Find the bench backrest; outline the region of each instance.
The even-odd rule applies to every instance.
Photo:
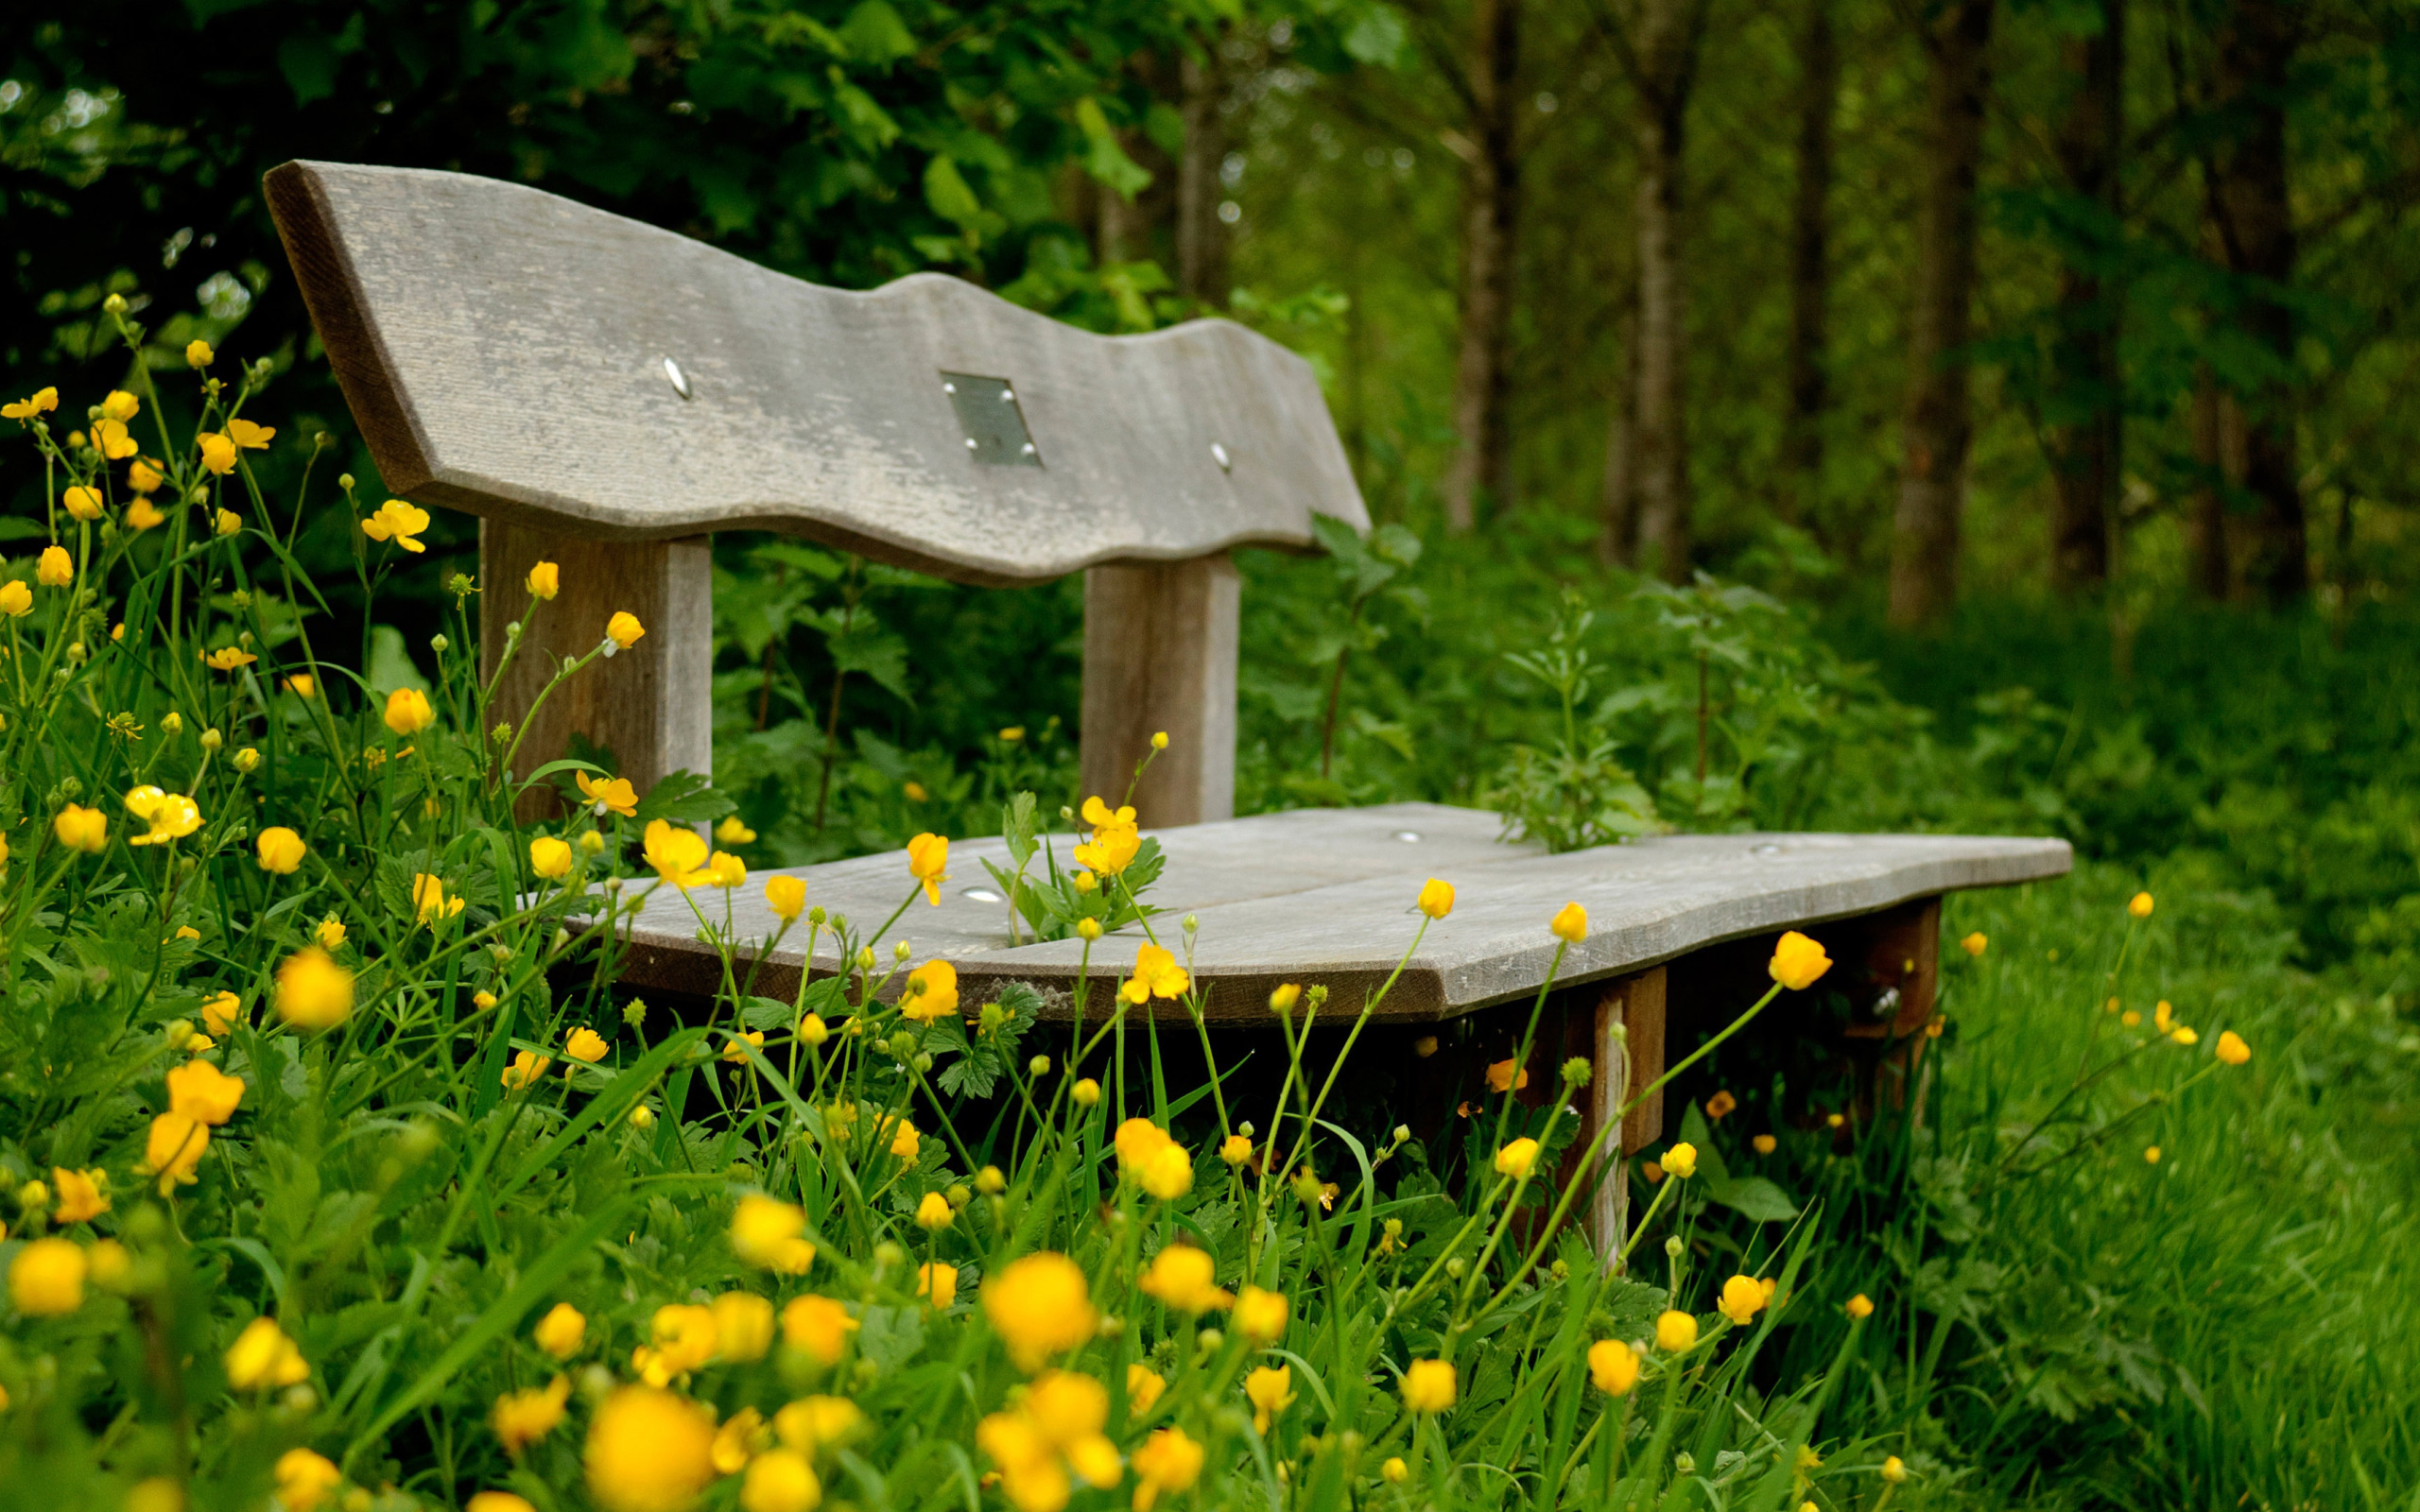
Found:
[[[1086,776],[1115,771],[1159,726],[1184,742],[1156,786],[1164,822],[1221,817],[1218,771],[1232,771],[1235,584],[1221,554],[1238,544],[1310,550],[1314,511],[1367,528],[1367,516],[1309,364],[1272,341],[1222,319],[1116,338],[1078,331],[953,278],[923,273],[863,294],[814,286],[671,232],[521,185],[448,172],[296,162],[268,174],[268,199],[321,340],[388,488],[420,502],[471,511],[488,520],[486,582],[509,590],[515,560],[561,541],[669,542],[724,527],[777,530],[964,582],[1009,586],[1106,566],[1090,586],[1087,641]],[[653,560],[617,555],[612,576],[661,581],[669,599],[705,570],[700,551]],[[703,683],[709,648],[657,641],[672,684]],[[1127,712],[1116,731],[1091,728],[1112,708]],[[648,777],[648,752],[619,751]],[[577,622],[564,650],[595,632]]]

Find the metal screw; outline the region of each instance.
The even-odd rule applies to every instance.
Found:
[[[662,361],[665,374],[680,397],[686,401],[693,399],[691,385],[683,370],[673,358],[667,356]]]
[[[966,438],[966,447],[971,450],[977,449],[979,442],[974,438],[971,437]]]
[[[1231,470],[1232,464],[1230,455],[1220,442],[1212,442],[1211,452],[1218,465],[1224,471]]]

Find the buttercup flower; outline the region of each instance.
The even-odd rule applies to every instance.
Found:
[[[214,474],[223,475],[232,472],[236,465],[238,454],[237,446],[224,435],[216,433],[201,433],[197,438],[200,462],[205,469]]]
[[[1227,1137],[1220,1144],[1219,1153],[1221,1160],[1231,1166],[1239,1167],[1253,1158],[1253,1144],[1250,1137],[1238,1134]]]
[[[1451,1363],[1443,1360],[1415,1360],[1407,1369],[1401,1382],[1401,1393],[1407,1410],[1418,1415],[1431,1415],[1444,1411],[1454,1405],[1458,1393],[1456,1372]]]
[[[55,387],[45,387],[26,399],[0,404],[0,418],[23,421],[31,420],[44,413],[55,411],[58,406],[58,392]]]
[[[1720,1090],[1708,1098],[1704,1106],[1705,1114],[1710,1121],[1718,1123],[1737,1108],[1737,1100],[1728,1090]]]
[[[129,837],[129,846],[162,845],[190,835],[199,828],[202,818],[194,801],[186,796],[165,793],[156,786],[147,784],[129,791],[124,801],[130,815],[147,823],[147,833]]]
[[[236,1024],[249,1022],[240,1000],[233,992],[222,990],[203,1002],[200,1009],[207,1033],[216,1038],[224,1039]]]
[[[38,560],[36,579],[44,586],[63,589],[73,583],[76,575],[74,560],[62,547],[54,545],[43,549]]]
[[[231,645],[209,652],[202,660],[211,669],[223,673],[232,673],[253,663],[258,660],[255,655],[239,647]]]
[[[1215,1284],[1215,1260],[1205,1251],[1189,1245],[1170,1245],[1159,1250],[1138,1283],[1145,1293],[1175,1310],[1194,1314],[1230,1305],[1235,1297]]]
[[[735,889],[744,885],[747,880],[747,868],[740,859],[725,851],[717,850],[712,853],[707,864],[706,872],[713,885],[728,889]]]
[[[1098,1322],[1082,1270],[1064,1255],[1044,1250],[1021,1257],[985,1278],[981,1292],[982,1310],[994,1332],[1001,1337],[1012,1360],[1028,1372],[1038,1369],[1049,1355],[1080,1347],[1093,1336]]]
[[[1718,1301],[1718,1311],[1737,1326],[1746,1326],[1766,1304],[1770,1295],[1755,1279],[1743,1275],[1735,1275],[1724,1283]]]
[[[527,1446],[548,1434],[562,1420],[570,1388],[569,1379],[558,1373],[545,1387],[506,1393],[496,1399],[490,1421],[508,1453],[517,1460]]]
[[[594,1064],[604,1057],[610,1048],[608,1042],[593,1029],[583,1026],[572,1030],[565,1041],[565,1054],[573,1059],[585,1063]]]
[[[410,737],[428,728],[434,722],[435,713],[426,696],[413,688],[398,688],[389,693],[384,710],[384,724],[399,736]]]
[[[0,615],[15,618],[29,615],[33,605],[32,591],[24,581],[13,579],[0,584]]]
[[[1893,1485],[1905,1482],[1909,1477],[1909,1471],[1901,1459],[1895,1455],[1886,1457],[1880,1469],[1880,1474],[1883,1480]]]
[[[536,1512],[536,1508],[524,1498],[514,1493],[492,1489],[475,1492],[464,1503],[464,1512]]]
[[[1575,945],[1583,942],[1586,936],[1588,923],[1586,912],[1576,901],[1566,903],[1554,917],[1550,922],[1550,932],[1559,938]]]
[[[406,501],[390,498],[361,524],[362,532],[373,541],[389,541],[410,553],[419,554],[426,550],[425,544],[417,538],[430,527],[431,518],[426,511]]]
[[[242,1078],[225,1074],[206,1060],[196,1059],[168,1071],[165,1080],[172,1111],[214,1126],[226,1125],[233,1117],[247,1089]]]
[[[97,1169],[78,1171],[56,1166],[52,1170],[52,1184],[56,1191],[57,1203],[50,1216],[53,1223],[60,1225],[87,1222],[111,1209],[111,1200],[99,1189],[106,1173]]]
[[[716,1427],[709,1411],[671,1392],[647,1385],[623,1385],[610,1393],[593,1417],[582,1455],[590,1495],[607,1512],[679,1512],[717,1478],[712,1453]]]
[[[729,1230],[733,1250],[744,1263],[787,1275],[804,1275],[812,1263],[816,1247],[803,1238],[807,1224],[803,1208],[752,1193],[740,1198]]]
[[[62,490],[61,505],[74,519],[86,522],[97,521],[103,516],[103,497],[97,489],[77,484]]]
[[[1526,1088],[1530,1079],[1527,1068],[1516,1068],[1515,1060],[1511,1057],[1503,1060],[1490,1064],[1486,1071],[1486,1078],[1491,1091],[1500,1093]]]
[[[1519,1179],[1529,1176],[1536,1163],[1540,1151],[1539,1142],[1530,1138],[1522,1138],[1512,1142],[1496,1153],[1494,1163],[1498,1174]]]
[[[2220,1061],[2232,1066],[2239,1066],[2249,1062],[2252,1053],[2248,1043],[2232,1029],[2221,1033],[2215,1048],[2216,1057]]]
[[[946,1310],[955,1305],[958,1272],[958,1267],[944,1263],[933,1263],[920,1265],[917,1275],[916,1296],[926,1300],[937,1310]]]
[[[150,1125],[143,1169],[157,1176],[159,1192],[164,1197],[176,1184],[193,1184],[198,1178],[196,1172],[211,1140],[209,1126],[187,1113],[171,1111],[155,1116]]]
[[[277,1502],[288,1512],[315,1512],[327,1493],[342,1482],[342,1473],[337,1465],[314,1451],[299,1447],[282,1453],[273,1469]]]
[[[128,466],[128,486],[139,494],[148,494],[157,490],[165,481],[165,476],[150,459],[139,457]],[[98,516],[98,499],[95,493],[94,501],[94,518]]]
[[[935,958],[910,971],[905,984],[901,1000],[902,1017],[917,1022],[928,1023],[958,1011],[959,1001],[957,973],[953,965],[947,960]]]
[[[1769,972],[1772,980],[1792,990],[1804,990],[1825,973],[1832,964],[1823,945],[1797,931],[1789,931],[1781,936],[1769,964]]]
[[[296,953],[280,965],[276,980],[275,1009],[282,1019],[302,1029],[324,1029],[342,1023],[351,1014],[354,996],[354,974],[334,961],[323,949],[313,945]]]
[[[730,1362],[746,1363],[763,1358],[770,1347],[775,1328],[775,1310],[770,1300],[755,1294],[736,1291],[719,1294],[711,1305],[717,1328],[719,1357]]]
[[[331,913],[315,928],[313,936],[323,950],[334,951],[344,943],[347,936],[347,930],[340,919]]]
[[[1980,932],[1974,932],[1963,937],[1960,942],[1962,948],[1972,957],[1979,958],[1984,954],[1988,947],[1989,940],[1987,936]]]
[[[658,818],[649,822],[644,835],[643,857],[663,881],[684,889],[704,885],[712,880],[710,873],[702,869],[709,856],[706,842],[690,829]]]
[[[841,1303],[831,1298],[811,1294],[796,1297],[785,1306],[780,1318],[785,1343],[826,1366],[837,1363],[845,1349],[847,1333],[860,1327],[857,1320],[850,1316]]]
[[[45,1236],[26,1243],[18,1252],[9,1270],[9,1286],[11,1304],[28,1316],[56,1316],[72,1313],[82,1307],[89,1263],[85,1249],[69,1240]]]
[[[280,826],[264,830],[256,839],[257,863],[263,870],[281,875],[291,875],[300,866],[308,850],[301,835],[290,828]]]
[[[646,634],[646,629],[636,616],[627,611],[617,611],[610,617],[601,649],[607,657],[630,648]]]
[[[1655,1325],[1655,1342],[1657,1349],[1668,1353],[1681,1352],[1693,1348],[1698,1339],[1698,1324],[1693,1314],[1670,1309],[1660,1314]]]
[[[558,1360],[566,1360],[579,1350],[584,1338],[586,1323],[584,1315],[567,1302],[558,1302],[540,1321],[533,1331],[532,1338],[541,1349]]]
[[[803,880],[795,876],[776,875],[768,879],[765,890],[767,907],[785,923],[795,920],[804,909],[805,901],[805,886]]]
[[[529,842],[529,853],[532,870],[541,877],[560,881],[568,876],[576,857],[571,846],[561,838],[540,835]]]
[[[441,878],[432,874],[416,873],[412,880],[411,898],[417,922],[434,927],[436,923],[459,915],[465,906],[465,900],[458,895],[449,896]]]
[[[106,814],[96,808],[85,808],[70,802],[54,818],[53,831],[60,845],[90,854],[97,854],[106,848],[108,819]]]
[[[1693,1144],[1684,1142],[1675,1143],[1668,1148],[1661,1162],[1665,1170],[1679,1177],[1685,1178],[1694,1176],[1698,1152]]]
[[[1188,1490],[1198,1480],[1205,1459],[1205,1450],[1181,1429],[1173,1426],[1155,1431],[1132,1455],[1132,1468],[1138,1482],[1132,1500],[1135,1512],[1149,1512],[1162,1492]]]
[[[742,1512],[811,1512],[821,1503],[821,1485],[806,1456],[795,1449],[776,1448],[750,1460],[738,1500]]]
[[[638,799],[633,786],[629,780],[620,778],[592,779],[587,772],[575,773],[575,781],[584,799],[592,805],[594,814],[600,818],[610,812],[625,817],[634,817]]]
[[[758,837],[756,832],[747,826],[735,812],[724,817],[715,830],[716,838],[728,845],[742,845],[754,842]]]
[[[944,878],[950,841],[944,836],[928,833],[918,834],[909,841],[907,850],[911,875],[922,887],[930,905],[939,906],[939,885]]]
[[[1128,1003],[1140,1005],[1153,998],[1173,999],[1182,997],[1190,988],[1189,974],[1177,963],[1172,951],[1145,942],[1139,946],[1134,971],[1120,988],[1120,996]]]
[[[1248,1341],[1262,1347],[1276,1343],[1286,1334],[1290,1313],[1290,1303],[1285,1296],[1247,1284],[1240,1291],[1233,1307],[1232,1317],[1235,1327]]]
[[[1456,899],[1454,886],[1439,879],[1431,878],[1423,885],[1416,901],[1418,910],[1432,919],[1443,919],[1453,910]]]
[[[1874,1311],[1874,1302],[1865,1295],[1861,1293],[1854,1296],[1845,1306],[1845,1312],[1852,1320],[1860,1320],[1871,1315]]]
[[[552,1063],[552,1058],[531,1051],[524,1050],[516,1053],[511,1062],[501,1073],[501,1084],[506,1091],[516,1091],[531,1086],[544,1074]]]
[[[227,437],[236,447],[247,450],[265,450],[276,433],[275,428],[263,426],[240,418],[234,418],[228,421]]]
[[[1592,1382],[1600,1390],[1614,1396],[1626,1395],[1634,1387],[1639,1374],[1640,1361],[1638,1353],[1626,1342],[1616,1339],[1599,1340],[1589,1349],[1587,1360]]]
[[[213,521],[213,529],[215,534],[221,537],[233,536],[240,532],[242,525],[242,517],[232,510],[222,508],[216,511]]]
[[[1290,1366],[1282,1366],[1256,1367],[1248,1374],[1244,1384],[1246,1396],[1254,1408],[1255,1430],[1265,1435],[1269,1431],[1273,1418],[1296,1400],[1290,1384]]]
[[[896,1122],[889,1150],[890,1154],[901,1160],[912,1163],[918,1160],[921,1136],[911,1121],[903,1116]]]
[[[253,1391],[297,1384],[309,1379],[309,1367],[296,1346],[274,1319],[265,1316],[253,1317],[224,1353],[223,1364],[230,1386],[238,1391]]]
[[[1751,1143],[1755,1153],[1761,1156],[1772,1154],[1777,1147],[1777,1141],[1774,1135],[1760,1133],[1753,1137]]]
[[[198,369],[209,367],[215,360],[215,351],[207,341],[197,338],[188,343],[184,351],[184,357],[190,367]]]
[[[534,598],[549,602],[558,595],[560,589],[560,572],[558,564],[551,561],[540,561],[532,566],[525,580],[526,589]]]

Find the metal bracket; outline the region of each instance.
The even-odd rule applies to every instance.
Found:
[[[1043,466],[1010,380],[942,370],[942,387],[951,400],[971,459],[983,464]]]

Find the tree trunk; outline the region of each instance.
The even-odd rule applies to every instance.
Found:
[[[1640,566],[1673,582],[1686,581],[1690,567],[1691,529],[1685,428],[1686,288],[1683,268],[1684,130],[1694,69],[1699,6],[1687,0],[1639,0],[1633,45],[1638,73],[1636,225],[1638,270],[1634,466]]]
[[[1465,165],[1462,212],[1461,330],[1454,395],[1454,421],[1461,443],[1444,483],[1447,528],[1458,533],[1470,531],[1477,519],[1477,498],[1483,490],[1498,509],[1509,504],[1508,347],[1518,208],[1520,163],[1516,136],[1521,0],[1478,0],[1473,9],[1472,48],[1468,71],[1473,154]]]
[[[2274,606],[2304,596],[2309,587],[2305,513],[2299,491],[2294,396],[2288,379],[2295,359],[2295,325],[2290,306],[2274,292],[2290,285],[2295,270],[2296,245],[2288,189],[2284,107],[2291,63],[2300,37],[2298,0],[2236,0],[2216,33],[2216,65],[2212,104],[2221,118],[2221,131],[2208,162],[2210,212],[2228,267],[2246,281],[2235,316],[2239,330],[2272,352],[2278,375],[2243,398],[2246,422],[2244,486],[2254,508],[2240,524],[2240,574],[2247,590]]]
[[[2120,290],[2100,276],[2114,244],[2124,126],[2122,84],[2126,0],[2102,0],[2100,31],[2067,43],[2065,60],[2072,92],[2054,146],[2069,190],[2102,212],[2099,223],[2070,228],[2071,244],[2061,277],[2053,351],[2050,401],[2058,415],[2044,434],[2055,489],[2050,566],[2053,588],[2069,593],[2100,587],[2108,579],[2121,467],[2122,397],[2117,341]]]
[[[2200,480],[2187,504],[2187,539],[2189,580],[2196,593],[2212,601],[2221,603],[2230,597],[2231,576],[2226,533],[2226,498],[2230,485],[2237,481],[2227,464],[2229,421],[2239,434],[2240,421],[2231,401],[2221,392],[2206,364],[2197,369],[2192,410],[2192,447]]]
[[[1185,144],[1178,171],[1176,282],[1180,296],[1223,308],[1229,293],[1226,233],[1217,211],[1224,196],[1220,172],[1226,149],[1225,119],[1219,108],[1225,93],[1225,78],[1215,49],[1219,39],[1214,36],[1206,58],[1185,57],[1181,65],[1181,108]]]
[[[1828,202],[1833,178],[1833,131],[1840,80],[1840,65],[1831,12],[1835,0],[1808,0],[1801,45],[1798,106],[1799,128],[1790,263],[1790,326],[1785,369],[1789,393],[1782,449],[1784,479],[1780,496],[1780,515],[1786,523],[1809,526],[1816,521],[1824,450],[1823,425],[1829,400],[1826,362],[1829,228]]]
[[[1972,431],[1964,349],[1969,338],[1977,239],[1976,187],[1988,85],[1988,44],[1996,0],[1945,0],[1931,9],[1921,33],[1929,60],[1923,188],[1911,310],[1908,385],[1903,412],[1903,472],[1894,513],[1889,614],[1893,624],[1910,627],[1938,621],[1954,604],[1965,468]]]
[[[1609,417],[1606,457],[1603,474],[1599,557],[1608,566],[1635,566],[1638,531],[1637,493],[1634,471],[1637,359],[1635,284],[1631,301],[1626,302],[1617,326],[1619,351]]]

